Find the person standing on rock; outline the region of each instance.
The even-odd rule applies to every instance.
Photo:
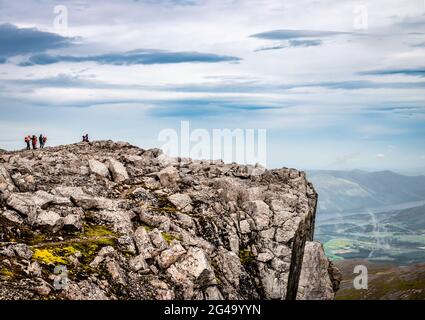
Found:
[[[36,135],[33,135],[32,138],[32,145],[33,149],[36,149],[37,147],[37,139]]]
[[[43,148],[44,147],[43,142],[43,136],[41,133],[39,137],[39,142],[40,148]]]
[[[83,142],[89,142],[89,138],[88,134],[84,134],[86,135],[83,135]]]
[[[46,144],[47,138],[46,136],[43,136],[43,149],[45,145]]]
[[[26,150],[30,150],[31,149],[30,144],[31,138],[28,134],[28,136],[26,136],[24,140],[25,140],[26,146]]]

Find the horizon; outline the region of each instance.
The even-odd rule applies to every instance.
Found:
[[[402,169],[391,169],[379,168],[375,169],[371,168],[343,168],[337,169],[315,168],[303,168],[287,166],[284,165],[279,167],[273,167],[267,166],[266,168],[269,170],[284,168],[292,168],[300,170],[306,172],[307,174],[315,172],[356,172],[356,171],[368,173],[391,172],[399,175],[408,176],[425,176],[425,167],[421,168],[413,168],[409,171],[405,171]],[[59,147],[64,147],[75,144],[82,143],[82,141],[78,141],[76,142],[67,143],[63,144],[51,145],[47,144],[42,150]],[[24,147],[11,150],[12,149],[4,149],[0,144],[0,150],[3,150],[7,152],[22,152],[29,151]],[[130,143],[130,142],[122,140],[100,139],[91,139],[90,142],[105,141],[121,142]],[[162,150],[161,148],[155,146],[148,148],[135,144],[131,144],[137,147],[142,149],[147,150],[154,148],[158,148]],[[192,160],[224,160],[222,159],[212,159],[196,158],[196,157]],[[35,150],[36,151],[41,149],[38,146]],[[32,148],[30,151],[34,151]],[[230,162],[224,162],[227,163],[232,163]]]
[[[425,77],[423,30],[425,23],[425,5],[423,1],[351,1],[343,2],[331,0],[319,3],[312,0],[285,2],[272,0],[232,1],[165,0],[153,1],[147,0],[94,3],[85,1],[59,3],[51,0],[36,1],[27,0],[17,3],[0,1],[0,107],[0,149],[16,149],[24,147],[23,137],[31,132],[47,134],[47,145],[65,144],[77,141],[84,132],[97,139],[123,140],[145,148],[161,147],[157,137],[161,130],[178,128],[181,121],[190,120],[192,127],[208,130],[221,129],[267,129],[267,167],[316,168],[308,170],[363,170],[425,173]]]

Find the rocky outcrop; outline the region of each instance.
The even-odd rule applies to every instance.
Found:
[[[339,283],[338,272],[325,256],[321,245],[313,241],[314,223],[317,195],[304,173],[293,169],[266,170],[260,166],[247,166],[216,161],[196,161],[184,158],[169,158],[158,149],[144,150],[121,142],[97,141],[31,151],[9,152],[0,154],[0,299],[37,299],[41,297],[69,299],[332,299]]]

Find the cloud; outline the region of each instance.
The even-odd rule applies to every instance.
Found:
[[[357,159],[360,155],[360,153],[358,152],[353,152],[355,153],[351,153],[340,156],[337,157],[331,164],[332,167],[337,166],[342,166],[346,165],[353,160]]]
[[[142,65],[165,64],[196,62],[205,63],[230,62],[238,62],[242,59],[233,56],[219,55],[210,53],[190,52],[177,52],[158,50],[142,49],[119,53],[112,53],[100,55],[86,56],[55,55],[41,54],[33,55],[26,61],[20,64],[21,66],[42,65],[47,65],[62,62],[72,62],[76,63],[81,62],[95,62],[100,64],[117,65]]]
[[[290,47],[303,47],[318,46],[322,45],[322,41],[320,40],[290,40],[289,43]]]
[[[250,37],[269,40],[286,40],[295,39],[314,38],[318,38],[334,36],[348,34],[352,34],[348,32],[327,31],[319,30],[293,30],[283,29],[281,30],[273,30],[256,34],[251,35]]]
[[[62,48],[72,45],[76,38],[69,38],[53,33],[41,31],[35,28],[19,28],[11,24],[0,24],[0,57],[10,57],[20,55],[39,53],[48,50]]]
[[[401,75],[414,76],[425,77],[425,68],[413,68],[407,69],[409,68],[406,68],[402,69],[387,69],[375,70],[359,72],[360,75]]]
[[[117,86],[112,84],[108,84],[100,81],[87,80],[76,75],[70,75],[61,73],[54,76],[31,79],[20,79],[0,80],[0,84],[1,83],[8,85],[18,86],[20,88],[24,87],[35,88],[88,88],[116,88]]]
[[[412,44],[411,47],[425,47],[425,42],[421,42],[421,43]]]
[[[285,43],[277,44],[272,46],[264,47],[255,50],[255,52],[272,50],[285,49],[283,48],[296,47],[294,48],[301,47],[307,47],[318,46],[322,45],[322,41],[317,39],[315,40],[290,40]]]
[[[396,17],[397,21],[396,24],[402,27],[412,28],[416,29],[420,29],[424,27],[425,25],[425,15],[421,14],[422,15],[417,15],[413,16],[409,15],[401,18],[400,17]]]
[[[385,158],[385,155],[381,153],[380,154],[376,154],[375,157],[379,159],[381,159]]]
[[[298,87],[320,87],[330,89],[358,90],[361,89],[406,89],[425,88],[425,82],[379,82],[363,80],[354,80],[350,81],[328,82],[299,84]]]
[[[250,112],[263,111],[277,109],[278,107],[273,106],[262,103],[254,104],[256,103],[249,103],[242,101],[235,101],[210,98],[199,98],[197,99],[187,99],[169,100],[157,101],[155,107],[148,112],[149,115],[160,118],[175,118],[184,117],[188,118],[201,117],[211,117],[216,116],[220,118],[225,114],[229,114],[240,115],[241,112]]]

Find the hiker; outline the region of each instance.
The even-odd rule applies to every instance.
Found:
[[[34,134],[32,137],[32,145],[33,149],[36,149],[37,147],[37,138]]]
[[[45,145],[46,144],[47,138],[46,136],[43,136],[43,149]]]
[[[30,150],[31,149],[30,144],[31,138],[28,134],[28,136],[26,136],[24,140],[25,140],[26,146],[26,150]]]
[[[39,137],[39,142],[40,148],[43,148],[44,147],[43,140],[43,136],[41,133]]]
[[[89,142],[89,138],[88,134],[84,135],[83,136],[83,142]]]

